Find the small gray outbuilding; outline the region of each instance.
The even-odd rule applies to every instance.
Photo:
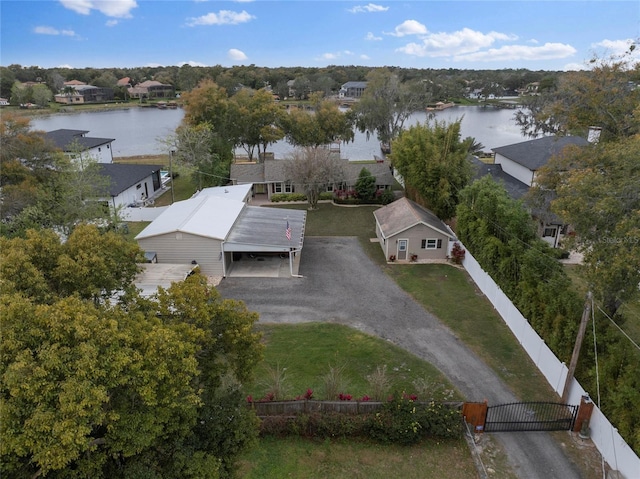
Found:
[[[408,199],[403,197],[375,211],[374,215],[376,222],[376,234],[386,258],[390,260],[438,261],[447,259],[456,240],[455,234],[449,227],[433,213],[427,209]]]
[[[289,209],[248,206],[246,202],[252,185],[238,185],[204,190],[194,198],[174,203],[140,233],[135,238],[142,249],[147,252],[153,252],[158,263],[198,264],[202,273],[208,276],[224,277],[228,275],[236,261],[244,255],[277,255],[289,258],[290,274],[294,277],[303,246],[306,217],[306,211]],[[237,189],[246,189],[246,194],[238,193]]]

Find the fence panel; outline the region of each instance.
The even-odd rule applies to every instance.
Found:
[[[531,338],[531,332],[538,336],[523,316],[520,320],[521,315],[515,306],[506,298],[511,307],[505,304],[505,295],[493,280],[482,268],[466,247],[460,245],[467,251],[462,264],[477,286],[490,301],[544,376],[557,393],[561,396],[568,370],[565,364],[560,361],[539,337],[537,342]],[[640,458],[628,445],[599,409],[595,406],[590,423],[590,437],[608,464],[614,469],[619,471],[628,479],[640,477]],[[571,383],[569,392],[568,403],[579,404],[581,397],[587,394],[582,387],[574,378]]]

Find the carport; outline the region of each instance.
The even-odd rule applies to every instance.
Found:
[[[306,217],[306,211],[280,208],[260,207],[245,207],[238,217],[229,234],[222,245],[227,276],[277,277],[298,276],[300,258],[304,241],[304,233]]]

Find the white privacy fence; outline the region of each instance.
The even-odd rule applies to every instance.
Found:
[[[562,397],[565,381],[568,371],[567,365],[559,360],[534,330],[525,318],[488,274],[484,271],[467,249],[463,264],[466,270],[479,288],[489,300],[516,337],[522,346],[556,392]],[[596,406],[593,411],[590,423],[590,437],[606,461],[612,469],[617,470],[628,479],[640,479],[640,459],[619,434],[617,430],[608,420]],[[571,383],[568,398],[568,404],[579,404],[582,396],[588,394],[574,378]]]

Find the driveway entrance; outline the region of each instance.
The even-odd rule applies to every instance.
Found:
[[[223,297],[244,301],[249,309],[259,313],[261,323],[290,323],[320,321],[341,323],[387,340],[433,364],[471,401],[487,399],[490,404],[512,403],[519,400],[492,370],[463,344],[449,329],[417,303],[368,258],[355,237],[307,237],[300,267],[301,278],[252,278],[230,277],[224,279],[217,288]],[[530,433],[501,433],[497,438],[508,457],[512,468],[522,479],[580,479],[580,472],[567,458],[560,447],[547,432]]]

